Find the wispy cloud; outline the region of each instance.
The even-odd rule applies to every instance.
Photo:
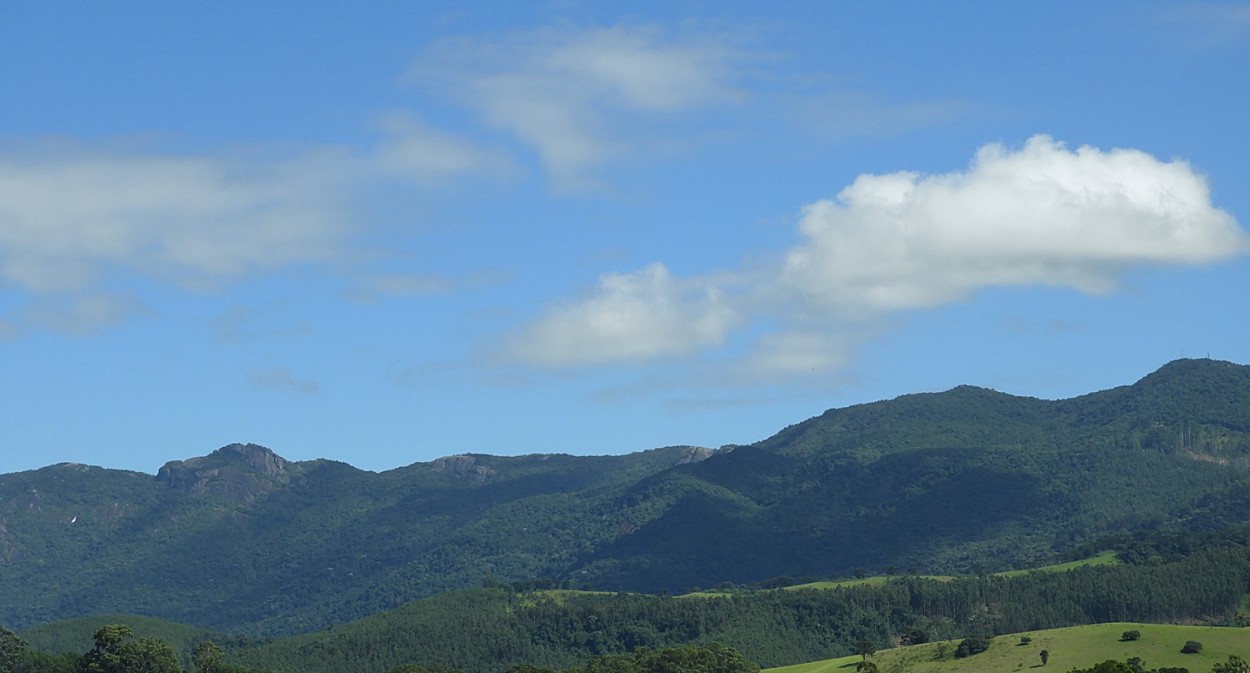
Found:
[[[369,257],[361,219],[348,207],[366,187],[398,181],[425,184],[504,170],[498,155],[476,149],[406,118],[391,120],[391,134],[369,149],[310,148],[277,156],[247,148],[214,155],[184,155],[131,148],[101,148],[63,141],[49,141],[0,156],[0,284],[32,296],[30,307],[9,319],[11,335],[32,327],[83,332],[110,325],[140,312],[137,298],[110,289],[135,278],[192,291],[211,290],[253,276],[304,266],[348,266],[371,291],[399,293],[430,292],[440,283],[432,277],[379,275],[358,262]]]
[[[512,161],[505,152],[481,146],[469,139],[439,130],[403,111],[393,111],[383,116],[380,125],[386,135],[376,149],[372,163],[375,169],[387,176],[408,180],[422,184],[440,183],[459,178],[481,175],[505,175],[512,170]]]
[[[534,149],[556,186],[573,190],[600,185],[600,169],[609,164],[667,152],[676,146],[687,146],[693,135],[713,133],[718,126],[735,134],[772,134],[779,124],[790,124],[818,138],[838,140],[854,136],[894,134],[945,123],[968,113],[960,101],[914,101],[888,102],[866,90],[850,90],[835,85],[839,73],[817,72],[781,75],[786,55],[753,50],[749,37],[690,28],[675,32],[653,25],[623,24],[609,27],[555,28],[484,38],[446,39],[434,45],[413,67],[410,80],[471,111],[479,122]],[[696,118],[701,125],[693,132],[687,120]]]
[[[863,136],[891,136],[923,128],[937,126],[955,121],[969,113],[969,105],[956,100],[934,101],[912,101],[897,103],[886,102],[868,92],[831,88],[823,91],[786,95],[786,115],[794,122],[817,136],[837,140]]]
[[[1180,39],[1198,47],[1216,47],[1232,44],[1241,45],[1250,34],[1250,3],[1232,3],[1198,2],[1164,6],[1158,15],[1160,24],[1168,32]]]
[[[202,286],[249,272],[330,258],[343,231],[343,221],[334,199],[339,191],[325,189],[324,158],[267,163],[200,157],[108,152],[62,146],[16,156],[0,157],[0,279],[35,292],[78,292],[110,273],[125,270],[189,286]]]
[[[605,28],[544,30],[491,40],[463,38],[439,42],[413,67],[413,81],[438,87],[444,94],[475,111],[484,122],[534,148],[558,184],[575,188],[594,181],[588,174],[604,162],[633,155],[638,145],[655,142],[656,137],[638,130],[691,110],[736,100],[742,95],[734,82],[739,52],[713,37],[675,35],[654,26],[622,26]]]
[[[1125,149],[1070,148],[1040,134],[1014,150],[995,143],[979,149],[968,169],[929,176],[911,172],[861,176],[833,198],[803,207],[798,224],[800,240],[773,265],[691,278],[674,278],[658,263],[638,273],[605,275],[589,298],[559,304],[521,330],[506,349],[518,361],[542,367],[643,362],[658,357],[708,356],[742,332],[751,345],[720,364],[753,381],[827,373],[847,364],[856,345],[893,313],[965,300],[982,288],[1035,285],[1064,286],[1089,294],[1112,291],[1121,273],[1144,265],[1206,265],[1250,252],[1250,239],[1231,215],[1213,206],[1205,180],[1183,161],[1163,162],[1143,152]]]
[[[776,60],[743,47],[749,40],[686,26],[674,31],[654,25],[623,24],[609,27],[561,27],[482,38],[447,39],[433,45],[412,69],[412,79],[439,92],[460,111],[457,133],[440,128],[405,110],[379,111],[376,141],[353,147],[308,146],[281,155],[247,147],[193,155],[62,141],[40,141],[22,150],[0,149],[0,283],[38,298],[36,306],[5,318],[10,336],[32,326],[79,330],[109,325],[137,313],[133,297],[114,295],[109,288],[134,278],[195,290],[214,289],[243,278],[302,266],[331,265],[350,269],[353,298],[447,292],[451,283],[415,269],[389,275],[370,266],[363,220],[354,211],[354,200],[380,185],[403,184],[420,195],[464,179],[507,177],[517,170],[516,142],[536,152],[557,187],[571,189],[602,185],[602,168],[613,162],[661,154],[688,143],[694,129],[745,127],[774,117],[780,104],[799,125],[825,135],[877,133],[929,124],[951,113],[943,104],[884,105],[867,94],[811,92],[810,82],[779,92],[775,82],[766,92],[751,83]],[[669,323],[617,351],[632,358],[684,351],[687,337],[703,347],[719,342],[730,321],[723,301],[708,299],[706,281],[678,279],[647,272],[606,276],[599,291],[600,315],[667,296],[675,314],[705,304],[706,318],[692,328]],[[530,358],[595,362],[613,334],[607,322],[582,335],[592,340],[557,357],[530,351]],[[564,307],[550,317],[570,324],[591,319],[586,308]],[[768,115],[726,115],[726,110],[766,109]]]
[[[150,313],[150,309],[137,298],[129,294],[90,293],[83,295],[57,297],[56,301],[35,303],[26,310],[24,323],[38,327],[77,334],[91,333],[99,329],[117,324],[136,316]]]
[[[269,369],[254,371],[249,374],[249,382],[255,389],[268,391],[289,392],[301,394],[317,394],[320,390],[318,383],[309,379],[297,378],[286,366],[278,366]]]

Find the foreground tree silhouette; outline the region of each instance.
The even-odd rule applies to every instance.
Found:
[[[106,625],[94,633],[95,646],[80,659],[78,669],[81,673],[183,673],[176,651],[165,642],[155,638],[135,638],[132,630],[124,625]]]

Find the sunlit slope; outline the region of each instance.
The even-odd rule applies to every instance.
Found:
[[[1147,668],[1184,667],[1195,673],[1207,673],[1216,662],[1227,660],[1228,655],[1250,656],[1250,628],[1213,627],[1124,623],[1112,623],[1037,631],[995,637],[986,652],[963,658],[955,658],[954,653],[959,641],[948,641],[879,651],[871,657],[881,673],[1004,673],[1040,669],[1062,673],[1077,667],[1084,668],[1109,659],[1123,661],[1133,657],[1141,658]],[[853,673],[860,656],[850,656],[835,659],[767,669],[768,673]],[[1204,648],[1200,654],[1181,654],[1181,648],[1189,640],[1201,642]],[[1142,639],[1136,641],[1121,641],[1121,635],[1128,630],[1139,630]],[[1042,666],[1040,654],[1043,649],[1050,653],[1046,665]],[[1027,638],[1031,641],[1022,645],[1022,638]]]

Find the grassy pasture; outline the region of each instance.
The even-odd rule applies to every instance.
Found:
[[[995,575],[1006,577],[1022,575],[1032,572],[1063,572],[1086,566],[1117,565],[1121,563],[1116,556],[1115,552],[1107,551],[1093,557],[1065,563],[1052,565],[1031,569],[1000,572]]]
[[[1007,577],[1027,574],[1033,572],[1064,572],[1085,566],[1114,565],[1120,563],[1114,552],[1108,551],[1086,559],[1032,568],[994,573],[995,575]],[[860,578],[819,581],[782,587],[785,590],[829,589],[862,585],[879,586],[893,579],[904,577],[903,575],[879,575]],[[733,593],[712,590],[687,593],[682,596],[689,597],[719,597]],[[919,575],[918,577],[939,581],[949,581],[955,578],[948,575]]]
[[[1108,659],[1123,661],[1135,656],[1143,660],[1146,667],[1152,669],[1164,666],[1188,668],[1192,673],[1208,673],[1215,663],[1226,660],[1231,653],[1250,658],[1250,628],[1114,623],[1029,632],[995,637],[988,651],[958,660],[953,654],[959,640],[878,651],[872,658],[882,673],[1040,673],[1044,670],[1059,673],[1078,667],[1085,668]],[[767,669],[767,673],[853,673],[861,657],[849,656],[841,658]],[[1187,640],[1199,641],[1205,646],[1200,654],[1184,655],[1179,651]],[[1140,631],[1141,640],[1123,643],[1119,636],[1130,629]],[[1046,649],[1050,655],[1047,665],[1042,666],[1039,653]],[[1021,645],[1021,636],[1028,636],[1032,642]]]

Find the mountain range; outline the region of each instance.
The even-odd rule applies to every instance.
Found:
[[[63,618],[110,612],[141,614],[228,631],[267,634],[304,632],[382,611],[444,590],[482,584],[542,579],[577,588],[656,592],[793,578],[819,578],[893,569],[935,573],[1023,567],[1064,554],[1105,537],[1145,529],[1213,530],[1250,520],[1250,366],[1210,360],[1179,360],[1129,385],[1056,402],[967,386],[827,411],[755,444],[720,447],[669,447],[620,456],[452,456],[374,474],[330,459],[294,463],[257,444],[232,444],[199,458],[168,463],[155,475],[72,464],[0,476],[0,622],[17,629]]]

